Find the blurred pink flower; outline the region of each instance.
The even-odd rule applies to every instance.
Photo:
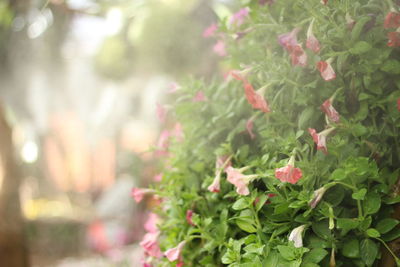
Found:
[[[245,20],[248,16],[249,12],[248,8],[243,8],[238,11],[239,12],[234,13],[230,19],[230,23],[231,25],[236,24],[234,25],[239,26],[243,24]]]
[[[203,33],[203,37],[207,38],[213,36],[214,36],[215,33],[218,28],[217,24],[216,23],[212,23],[210,26],[205,29]]]
[[[158,230],[157,223],[159,222],[159,218],[157,214],[151,212],[150,214],[149,212],[149,216],[144,225],[144,229],[148,232],[152,232],[151,233],[159,231]]]
[[[227,54],[225,46],[225,42],[221,40],[218,40],[216,44],[214,45],[213,50],[217,55],[223,57],[227,55]]]
[[[329,60],[327,61],[321,61],[317,62],[317,68],[320,72],[322,77],[325,81],[329,81],[335,79],[336,77],[336,75],[329,61]]]
[[[249,168],[247,167],[246,167],[239,169],[234,168],[230,166],[226,170],[227,176],[227,180],[236,187],[236,192],[241,195],[247,195],[250,193],[248,187],[248,185],[250,182],[258,177],[258,175],[246,175],[242,173],[245,170]]]
[[[158,156],[163,156],[168,155],[169,139],[170,135],[171,135],[169,131],[167,130],[163,130],[161,133],[156,146],[155,154]]]
[[[329,119],[334,122],[337,123],[339,122],[339,114],[336,110],[332,105],[332,103],[331,99],[327,99],[321,106],[322,111],[325,112]]]
[[[329,0],[321,0],[321,2],[323,5],[327,5],[328,1]]]
[[[184,139],[184,134],[181,123],[178,122],[176,123],[175,124],[173,133],[176,139],[180,142],[182,142]]]
[[[158,242],[158,238],[160,233],[158,230],[157,232],[153,232],[145,234],[142,241],[140,242],[140,246],[144,249],[145,253],[146,254],[153,257],[160,258],[162,257],[162,253],[159,246]]]
[[[168,259],[171,262],[179,259],[181,255],[183,247],[185,246],[186,242],[187,241],[181,241],[176,247],[168,249],[164,254]]]
[[[253,132],[253,125],[254,127],[253,118],[252,120],[251,118],[247,120],[246,125],[246,129],[252,140],[253,139],[255,138],[255,134]]]
[[[155,104],[157,105],[156,111],[158,118],[161,123],[165,123],[167,115],[167,111],[166,107],[162,105],[159,103]]]
[[[186,215],[186,219],[189,224],[189,225],[194,226],[195,226],[195,225],[192,220],[192,217],[194,213],[193,210],[189,210],[191,209],[187,210]]]
[[[230,165],[231,167],[230,157],[228,156],[219,156],[221,157],[217,157],[215,165],[215,177],[212,183],[207,189],[211,192],[217,193],[220,192],[220,180],[222,171],[225,171]]]
[[[203,102],[207,101],[207,99],[203,92],[204,91],[198,91],[194,97],[193,97],[192,101],[195,102]]]
[[[298,44],[296,45],[291,47],[290,49],[291,61],[293,66],[298,65],[303,67],[306,66],[307,62],[307,55],[300,44]]]
[[[278,41],[281,46],[290,51],[291,49],[291,47],[298,45],[297,39],[297,35],[300,30],[299,28],[294,28],[291,32],[285,33],[278,36]]]
[[[388,39],[388,41],[387,46],[392,47],[400,47],[400,32],[396,31],[397,32],[391,32],[387,33]]]
[[[184,262],[180,259],[179,258],[177,265],[176,263],[176,267],[180,267],[184,266]]]
[[[319,53],[320,49],[320,44],[316,37],[314,36],[312,28],[313,28],[313,24],[314,20],[310,23],[309,27],[307,31],[307,36],[306,47],[311,50],[315,53]]]
[[[213,181],[208,187],[207,189],[211,192],[217,193],[220,192],[220,173],[217,173]]]
[[[294,156],[291,156],[287,165],[283,167],[275,169],[275,174],[276,178],[280,180],[282,182],[288,182],[295,185],[302,176],[302,172],[301,169],[297,168],[294,167]]]
[[[320,150],[326,154],[327,154],[326,138],[335,128],[333,127],[328,129],[327,129],[319,133],[317,133],[315,129],[311,128],[308,129],[308,130],[314,141],[317,145],[317,150]]]
[[[153,179],[154,181],[159,182],[163,179],[162,178],[163,174],[161,173],[158,174],[153,177]]]
[[[256,91],[255,91],[253,87],[249,82],[245,81],[244,82],[244,88],[246,97],[249,103],[250,104],[251,104],[254,109],[258,109],[266,113],[270,112],[271,111],[267,102],[262,94],[264,90]]]
[[[167,93],[170,94],[177,92],[180,88],[181,90],[181,86],[177,83],[175,82],[171,82],[169,86],[169,91],[168,89]]]
[[[384,27],[385,29],[392,28],[399,28],[400,26],[400,13],[394,11],[390,11],[385,17],[384,23]]]
[[[131,191],[131,195],[135,200],[138,203],[142,201],[145,195],[150,194],[156,193],[155,192],[155,190],[144,188],[139,188],[134,187]]]
[[[313,198],[309,204],[311,208],[315,208],[321,200],[323,196],[328,188],[322,187],[314,191],[314,194]]]

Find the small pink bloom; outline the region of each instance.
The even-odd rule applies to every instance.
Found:
[[[178,91],[181,87],[178,83],[174,82],[171,82],[169,86],[169,90],[167,92],[168,94],[172,94]]]
[[[186,215],[186,219],[189,224],[189,225],[194,226],[195,226],[195,225],[192,220],[192,217],[194,213],[193,210],[187,210]]]
[[[195,96],[194,96],[192,100],[194,101],[192,102],[203,102],[207,101],[207,99],[204,94],[203,91],[198,91]]]
[[[169,249],[164,253],[166,257],[167,257],[170,262],[171,260],[171,262],[179,259],[181,255],[183,247],[185,246],[186,242],[187,241],[182,241],[176,246],[178,247],[171,248]]]
[[[144,225],[144,229],[148,232],[152,232],[150,233],[157,232],[158,230],[157,223],[159,222],[159,218],[157,214],[153,213],[150,213],[149,216]]]
[[[184,266],[184,262],[180,259],[179,258],[177,265],[176,263],[176,267],[180,267]]]
[[[145,235],[143,239],[140,243],[146,254],[153,257],[160,258],[162,255],[158,242],[158,237],[160,233],[161,232],[154,232],[145,234]]]
[[[300,44],[299,46],[299,44],[292,47],[291,46],[290,52],[292,65],[306,66],[307,62],[307,55]]]
[[[387,33],[388,39],[389,39],[387,45],[387,46],[392,47],[400,47],[400,32],[396,31],[397,32],[391,32]]]
[[[220,192],[220,171],[215,177],[212,183],[212,184],[209,185],[207,189],[211,192],[216,193]]]
[[[278,36],[278,40],[279,44],[285,48],[285,49],[289,50],[293,47],[297,45],[298,45],[297,39],[297,35],[300,30],[299,28],[294,28],[291,32],[282,34]]]
[[[226,170],[227,176],[227,180],[236,187],[236,192],[241,195],[248,195],[250,192],[248,188],[248,184],[253,180],[259,176],[257,175],[246,175],[242,173],[243,169],[247,169],[247,167],[241,169],[237,169],[230,166]]]
[[[162,178],[163,174],[161,173],[158,174],[153,177],[153,179],[154,181],[159,182],[163,179]]]
[[[216,23],[212,23],[209,27],[205,29],[203,33],[203,37],[206,38],[213,36],[214,36],[215,33],[218,28],[217,24]]]
[[[320,44],[319,42],[314,35],[312,30],[313,26],[313,22],[311,22],[307,32],[307,36],[306,47],[311,50],[315,53],[319,53],[320,49]]]
[[[169,138],[171,134],[168,130],[163,130],[161,133],[159,138],[157,144],[155,152],[157,156],[163,156],[168,155],[169,139]]]
[[[330,120],[336,123],[340,122],[339,121],[339,114],[336,110],[332,105],[332,103],[330,99],[327,99],[321,106],[322,111],[327,115]]]
[[[292,156],[289,161],[287,165],[284,167],[275,169],[275,174],[276,178],[280,180],[282,182],[288,182],[295,185],[302,176],[302,172],[301,169],[297,168],[294,167],[294,156]]]
[[[220,183],[221,173],[224,169],[224,172],[230,165],[231,167],[230,157],[226,156],[220,156],[222,157],[217,157],[215,167],[215,177],[212,183],[207,189],[211,192],[217,193],[220,192]]]
[[[328,1],[329,0],[321,0],[321,2],[323,5],[327,5]]]
[[[399,28],[400,26],[400,13],[391,11],[386,16],[384,22],[384,27],[385,29],[392,28]]]
[[[244,88],[246,97],[249,103],[254,109],[258,109],[266,113],[270,112],[271,111],[268,104],[263,96],[263,95],[256,91],[255,91],[253,87],[249,82],[245,81],[244,84]]]
[[[243,8],[239,10],[239,11],[232,15],[232,17],[230,19],[230,24],[236,24],[238,26],[242,25],[247,17],[249,13],[249,12],[248,8]]]
[[[253,139],[255,138],[255,133],[254,135],[253,130],[254,124],[252,119],[248,119],[246,123],[246,129],[252,140]]]
[[[318,62],[317,63],[317,68],[320,72],[322,77],[325,81],[329,81],[335,79],[336,77],[336,75],[332,67],[329,62],[330,61],[320,61]]]
[[[398,98],[397,101],[397,108],[399,112],[400,110],[400,98]]]
[[[174,135],[179,142],[182,142],[184,139],[184,134],[181,123],[177,122],[174,127]]]
[[[315,129],[311,128],[308,129],[308,130],[314,141],[317,145],[317,150],[320,150],[326,154],[327,154],[326,137],[336,128],[330,128],[323,131],[319,133],[317,133]]]
[[[303,247],[302,234],[306,226],[307,225],[301,225],[301,226],[294,228],[291,232],[288,239],[290,240],[288,241],[292,241],[294,242],[294,246],[297,248]]]
[[[162,104],[157,103],[157,108],[156,110],[158,118],[161,123],[165,123],[167,115],[167,108],[166,110],[165,106],[161,105]]]
[[[313,198],[309,204],[311,208],[315,208],[321,200],[323,196],[328,188],[322,187],[314,191],[314,196]]]
[[[156,193],[155,192],[155,191],[151,189],[139,188],[134,187],[131,191],[131,195],[135,200],[138,203],[142,201],[145,195],[150,194]]]
[[[216,44],[214,45],[213,50],[217,55],[223,57],[227,55],[227,54],[225,46],[225,42],[221,40],[218,40]]]

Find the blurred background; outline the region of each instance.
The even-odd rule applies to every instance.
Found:
[[[228,18],[238,7],[238,1],[194,0],[0,0],[0,266],[138,266],[141,253],[138,243],[144,235],[142,226],[148,215],[144,208],[153,205],[149,200],[136,205],[130,194],[132,186],[145,187],[154,181],[154,177],[161,172],[159,158],[153,155],[160,133],[166,127],[171,127],[176,122],[161,123],[157,117],[169,99],[175,96],[170,93],[179,87],[179,82],[189,75],[207,80],[222,73],[218,61],[225,56],[220,43],[216,48],[217,39],[203,37],[206,28],[221,19]]]

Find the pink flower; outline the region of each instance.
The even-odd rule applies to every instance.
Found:
[[[320,49],[320,44],[319,42],[314,35],[312,30],[313,26],[314,19],[310,24],[310,25],[307,32],[307,36],[306,47],[311,50],[315,53],[319,53]]]
[[[207,189],[211,192],[217,193],[220,192],[220,171],[215,177],[212,183],[209,185]]]
[[[182,142],[184,139],[184,134],[181,123],[177,122],[174,127],[174,129],[173,133],[176,138],[179,142]]]
[[[324,187],[322,187],[314,191],[314,196],[313,198],[309,204],[311,208],[315,208],[318,204],[322,198],[328,188]]]
[[[177,265],[176,263],[176,267],[180,267],[184,266],[184,262],[180,259],[179,258]]]
[[[335,79],[336,77],[336,75],[331,65],[330,64],[329,60],[327,61],[321,61],[317,62],[317,68],[320,72],[322,77],[325,81],[329,81]]]
[[[253,139],[255,138],[255,134],[253,132],[253,128],[254,124],[253,123],[253,118],[252,120],[251,118],[247,120],[246,125],[246,129],[252,140]]]
[[[214,44],[213,50],[217,55],[223,57],[227,55],[227,54],[224,41],[220,40],[219,39],[215,45]]]
[[[230,158],[232,157],[224,156],[220,156],[222,157],[217,157],[216,161],[215,172],[215,177],[212,183],[207,189],[211,192],[217,193],[220,192],[220,180],[221,172],[231,165]]]
[[[195,102],[203,102],[207,101],[207,99],[204,94],[203,91],[198,91],[194,97],[193,97],[192,101]]]
[[[192,220],[192,217],[194,213],[193,210],[187,210],[186,215],[186,219],[189,224],[189,225],[194,226],[195,226],[195,225]]]
[[[182,241],[176,246],[178,247],[171,248],[169,249],[164,253],[166,257],[167,257],[170,262],[171,260],[171,262],[179,259],[181,255],[183,247],[185,246],[186,242],[187,241]]]
[[[396,31],[397,32],[391,32],[387,33],[388,39],[389,39],[387,45],[387,46],[392,47],[400,47],[400,32]]]
[[[300,30],[299,28],[294,28],[291,32],[282,34],[278,36],[278,40],[279,44],[285,48],[285,49],[290,50],[292,46],[293,47],[297,45],[298,45],[297,39],[297,35]]]
[[[233,168],[231,166],[226,169],[227,176],[227,180],[236,187],[236,192],[241,195],[247,195],[250,193],[248,188],[248,184],[255,179],[258,178],[258,175],[246,175],[241,172],[245,171],[249,167],[245,167],[240,169]]]
[[[156,111],[158,118],[161,123],[165,123],[167,114],[167,108],[166,110],[165,106],[161,105],[162,104],[157,103],[157,107]]]
[[[163,179],[162,178],[163,174],[161,173],[158,174],[153,177],[153,179],[154,181],[159,182]]]
[[[306,66],[307,62],[307,55],[303,49],[301,45],[297,44],[297,45],[291,47],[290,50],[291,59],[292,65]]]
[[[279,168],[275,169],[275,174],[276,178],[280,180],[282,182],[288,182],[295,185],[302,176],[302,172],[301,169],[297,168],[294,167],[294,156],[292,156],[289,160],[288,164],[284,167]]]
[[[267,113],[271,111],[268,104],[262,94],[265,88],[264,88],[258,92],[254,90],[253,86],[248,82],[244,80],[244,88],[246,97],[249,103],[254,109],[258,109],[266,113]]]
[[[339,121],[339,114],[336,110],[332,105],[332,103],[331,99],[327,99],[321,106],[322,111],[327,115],[330,120],[336,123],[340,122]]]
[[[301,225],[301,226],[294,228],[291,232],[288,239],[290,240],[288,241],[293,241],[296,248],[302,247],[303,245],[302,237],[302,233],[304,230],[306,226],[307,225]]]
[[[321,0],[321,2],[323,5],[327,5],[328,1],[329,0]]]
[[[238,26],[242,25],[247,17],[249,13],[249,10],[247,8],[243,8],[239,10],[239,11],[232,15],[232,17],[230,19],[230,23],[231,25],[236,24]]]
[[[384,27],[385,29],[392,28],[399,28],[400,26],[400,13],[392,11],[386,15],[384,22]]]
[[[153,213],[150,213],[149,216],[144,225],[144,229],[148,232],[153,233],[158,231],[157,223],[159,222],[159,218],[157,214]]]
[[[317,133],[315,129],[311,128],[308,129],[308,130],[314,141],[317,145],[317,150],[320,150],[326,154],[327,154],[326,138],[335,128],[333,127],[328,129],[327,129],[319,133]]]
[[[156,232],[146,233],[143,239],[140,243],[146,254],[153,257],[160,258],[162,255],[158,242],[158,237],[160,233],[159,231]]]
[[[397,101],[397,108],[399,112],[400,110],[400,98],[398,98]]]
[[[157,156],[164,156],[168,155],[169,139],[169,138],[171,134],[168,130],[163,130],[161,133],[159,138],[157,144],[155,152]]]
[[[140,261],[142,265],[142,267],[154,267],[151,265],[152,264],[147,262],[142,258]]]
[[[217,24],[216,23],[212,23],[210,26],[205,29],[203,33],[203,37],[206,38],[213,36],[214,36],[215,33],[218,28]]]
[[[181,89],[181,87],[178,83],[174,82],[171,82],[169,86],[170,89],[166,92],[169,94],[172,94],[176,92]]]
[[[135,200],[138,203],[142,201],[145,195],[150,194],[156,193],[155,192],[155,191],[151,189],[138,188],[134,187],[131,191],[131,195]]]

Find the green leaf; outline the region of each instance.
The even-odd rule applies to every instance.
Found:
[[[253,233],[257,232],[257,230],[253,223],[253,221],[248,219],[237,218],[236,221],[235,221],[239,228],[249,233]]]
[[[394,228],[394,229],[383,235],[382,239],[386,242],[392,241],[400,237],[400,228]]]
[[[232,209],[237,210],[241,210],[246,208],[250,205],[249,204],[246,198],[242,198],[238,199],[232,206]]]
[[[376,228],[381,234],[383,234],[387,233],[392,230],[395,226],[399,224],[399,221],[395,219],[390,218],[386,218],[381,220],[377,223]]]
[[[323,221],[316,222],[312,224],[312,229],[314,232],[316,234],[322,238],[325,239],[329,238],[331,236],[331,232],[328,225],[329,224],[328,220],[321,220]]]
[[[243,249],[248,253],[252,253],[256,254],[261,255],[263,254],[263,250],[265,246],[266,245],[261,245],[253,243],[248,245]]]
[[[374,228],[370,228],[368,229],[367,229],[366,233],[369,237],[376,238],[380,237],[380,233],[375,229]]]
[[[324,259],[328,254],[328,253],[325,249],[321,248],[315,248],[306,253],[303,260],[305,262],[307,262],[318,263]]]
[[[351,34],[351,40],[354,41],[358,39],[365,24],[371,20],[371,17],[369,16],[364,16],[360,18],[359,18],[353,28]]]
[[[331,175],[331,179],[334,180],[342,180],[346,178],[346,174],[344,169],[336,169]]]
[[[223,264],[228,264],[232,263],[236,261],[236,255],[234,251],[230,249],[227,249],[226,253],[222,256],[221,260]]]
[[[352,258],[358,258],[360,257],[360,253],[359,242],[357,239],[353,239],[349,240],[346,240],[344,243],[342,250],[342,252],[345,257]]]
[[[378,246],[375,242],[370,239],[365,239],[361,241],[360,246],[360,252],[361,258],[366,265],[368,266],[372,266],[372,265],[375,261],[377,259],[379,247]]]
[[[364,213],[367,214],[374,214],[379,211],[381,204],[381,199],[379,194],[374,192],[371,192],[367,194],[363,203]]]
[[[344,229],[342,230],[347,231],[357,228],[359,224],[359,221],[357,219],[345,218],[338,218],[337,221],[337,228],[340,229]]]
[[[278,245],[277,248],[278,249],[281,256],[285,259],[291,261],[296,259],[296,248],[292,246],[286,246]]]
[[[364,41],[359,41],[351,48],[349,49],[350,53],[358,55],[358,54],[362,54],[367,52],[373,47],[370,44]]]
[[[362,125],[360,124],[356,124],[352,126],[352,132],[355,137],[358,137],[363,135],[367,133],[368,131],[368,129]]]
[[[262,194],[258,197],[258,201],[256,205],[256,211],[258,211],[263,207],[265,203],[268,200],[268,196],[264,194]]]
[[[382,71],[392,74],[400,74],[400,62],[398,60],[390,59],[386,61],[381,68]]]
[[[352,198],[356,200],[364,200],[364,198],[367,192],[367,189],[363,188],[352,194]]]

